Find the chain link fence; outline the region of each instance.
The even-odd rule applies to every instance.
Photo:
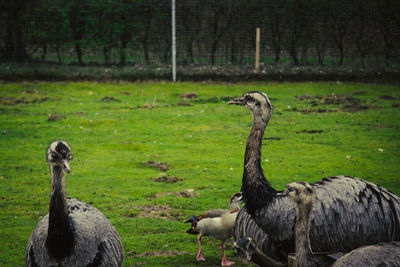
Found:
[[[228,77],[237,75],[245,77],[254,74],[256,27],[261,28],[260,57],[261,66],[260,74],[284,75],[299,69],[317,74],[321,71],[332,70],[349,73],[359,70],[372,69],[377,73],[398,70],[400,65],[400,3],[396,0],[352,0],[319,0],[315,1],[293,0],[176,0],[176,32],[178,77],[197,75],[200,79],[221,75]],[[169,77],[171,61],[171,1],[165,0],[32,0],[7,0],[1,2],[0,37],[1,60],[0,73],[10,73],[10,67],[16,74],[18,67],[13,63],[23,63],[24,68],[34,67],[37,72],[41,72],[50,65],[55,69],[70,66],[85,68],[89,72],[97,67],[116,69],[127,68],[125,75],[140,73],[146,77]]]

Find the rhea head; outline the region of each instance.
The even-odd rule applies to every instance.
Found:
[[[243,96],[232,100],[232,101],[228,102],[228,104],[233,104],[246,107],[247,108],[252,112],[255,118],[259,117],[261,118],[270,117],[272,113],[273,108],[267,94],[257,91],[252,91],[250,92],[244,93]]]
[[[309,205],[313,203],[314,199],[314,194],[313,189],[309,183],[305,182],[293,182],[286,185],[286,190],[281,194],[286,196],[293,201],[298,204]]]
[[[50,165],[54,166],[58,166],[65,170],[67,173],[71,173],[70,166],[70,162],[72,158],[71,149],[71,148],[67,142],[62,140],[56,140],[58,141],[53,141],[49,146],[47,150],[47,160]]]

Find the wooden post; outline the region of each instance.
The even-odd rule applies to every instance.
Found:
[[[255,63],[255,72],[259,72],[260,66],[260,29],[258,26],[256,29],[256,46]]]

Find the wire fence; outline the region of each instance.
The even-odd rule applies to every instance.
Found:
[[[336,66],[366,68],[370,67],[383,69],[400,65],[400,0],[382,0],[318,0],[314,1],[296,0],[176,0],[176,47],[178,71],[183,71],[191,68],[195,70],[216,68],[228,70],[233,67],[239,70],[252,71],[255,62],[256,28],[261,28],[260,56],[261,71],[271,66]],[[2,62],[19,62],[39,64],[109,66],[135,66],[139,68],[169,68],[171,63],[171,0],[36,0],[32,1],[18,0],[7,0],[0,3],[1,13],[0,53]]]

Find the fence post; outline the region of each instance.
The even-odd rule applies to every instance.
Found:
[[[172,34],[172,78],[173,82],[176,82],[176,29],[175,10],[175,0],[170,0],[172,1],[171,5],[172,11],[171,9],[172,17],[171,15]]]
[[[260,66],[260,29],[258,26],[256,29],[256,46],[255,63],[255,72],[259,72]]]

